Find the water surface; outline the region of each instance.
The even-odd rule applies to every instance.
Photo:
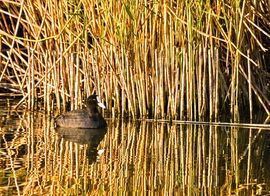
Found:
[[[0,194],[5,195],[29,194],[38,195],[104,195],[109,193],[128,194],[132,193],[137,194],[161,193],[169,195],[176,192],[180,195],[233,195],[270,194],[270,131],[267,129],[206,125],[184,124],[138,121],[129,122],[107,119],[108,128],[104,130],[55,129],[53,119],[42,112],[30,112],[26,110],[10,111],[8,105],[1,102],[0,121]]]

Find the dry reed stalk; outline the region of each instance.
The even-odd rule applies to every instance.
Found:
[[[203,60],[202,45],[199,45],[198,54],[198,66],[197,75],[197,85],[198,99],[197,104],[198,102],[198,117],[200,121],[203,115],[203,102],[202,104],[203,98],[203,90],[202,92],[203,86]]]
[[[265,111],[267,115],[270,115],[270,112],[267,105],[269,105],[270,103],[270,102],[267,97],[266,98],[263,92],[261,92],[261,90],[256,86],[257,85],[252,83],[251,85],[253,92],[256,96],[256,97],[261,105]],[[247,80],[248,80],[248,76],[246,74],[244,70],[243,72],[243,69],[240,65],[240,69],[242,72],[240,73],[242,73],[244,78]]]
[[[213,85],[213,80],[212,65],[213,67],[212,61],[212,57],[211,50],[209,49],[207,50],[208,62],[208,71],[209,85],[208,89],[209,93],[209,115],[210,121],[212,121],[213,113],[213,88],[214,90]]]
[[[252,96],[252,93],[251,88],[252,90],[251,83],[252,83],[251,72],[250,61],[248,61],[248,86],[249,102],[249,117],[250,123],[252,123],[252,119],[253,117],[252,113],[253,113]],[[248,59],[250,55],[249,53],[249,49],[247,52]]]
[[[219,108],[219,98],[220,96],[219,91],[220,83],[219,79],[220,69],[219,60],[219,56],[218,52],[219,52],[217,48],[214,48],[214,60],[215,70],[214,68],[215,72],[215,98],[214,103],[215,113],[214,117],[215,115],[215,120],[218,120]]]
[[[184,98],[186,86],[185,83],[185,79],[186,73],[185,75],[186,69],[185,62],[186,56],[186,52],[187,51],[183,50],[182,55],[182,65],[180,73],[181,77],[181,82],[180,87],[181,91],[180,94],[180,119],[183,119],[184,118],[185,102],[185,96]]]

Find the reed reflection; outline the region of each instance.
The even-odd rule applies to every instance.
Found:
[[[108,120],[108,128],[103,130],[75,129],[55,129],[52,119],[44,113],[30,112],[22,112],[15,118],[16,113],[12,113],[5,123],[0,127],[0,159],[1,181],[0,193],[29,195],[33,193],[39,195],[44,194],[53,195],[58,194],[81,195],[91,195],[135,192],[139,194],[146,194],[150,193],[188,195],[200,194],[211,195],[226,195],[235,194],[249,195],[255,190],[263,194],[270,193],[269,181],[269,172],[270,131],[257,128],[226,127],[207,125],[181,124],[140,121],[126,122],[119,120]],[[103,154],[98,156],[99,149],[105,150]]]

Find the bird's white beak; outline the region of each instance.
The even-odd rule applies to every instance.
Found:
[[[106,108],[104,104],[100,102],[99,101],[98,106],[104,109]]]
[[[98,106],[104,109],[106,108],[104,104],[100,101],[100,97],[98,95],[97,98],[96,97],[98,104]]]

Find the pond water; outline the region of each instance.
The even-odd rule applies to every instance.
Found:
[[[169,195],[227,195],[261,195],[270,194],[270,129],[266,128],[225,126],[219,126],[207,124],[201,125],[143,121],[126,122],[119,120],[106,119],[109,127],[105,130],[63,129],[55,129],[53,119],[41,112],[30,112],[26,110],[10,111],[6,102],[0,102],[1,107],[0,116],[0,195],[106,195],[111,193],[123,195],[129,194],[144,195],[148,194]]]

